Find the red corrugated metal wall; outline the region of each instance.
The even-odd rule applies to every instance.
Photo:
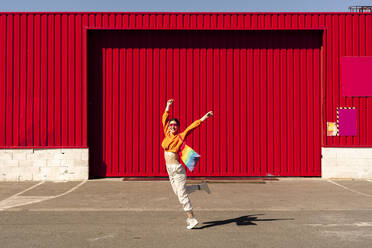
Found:
[[[372,56],[372,14],[367,15],[327,15],[323,17],[324,21],[328,27],[327,32],[327,41],[325,44],[325,66],[324,71],[325,75],[324,104],[324,120],[336,122],[336,107],[356,107],[358,116],[357,127],[357,136],[343,137],[326,137],[324,131],[324,146],[339,147],[372,147],[372,132],[370,127],[372,126],[372,97],[345,97],[341,96],[341,56]],[[326,130],[325,122],[322,130]]]
[[[167,98],[174,98],[173,115],[180,119],[182,129],[212,109],[216,116],[205,123],[188,138],[188,143],[202,155],[200,165],[190,176],[265,176],[269,175],[286,176],[320,176],[320,168],[321,112],[320,103],[320,51],[322,40],[322,31],[142,31],[136,31],[89,31],[88,38],[89,49],[88,78],[90,85],[89,101],[92,105],[89,111],[91,127],[88,138],[95,137],[89,144],[95,167],[105,176],[166,176],[163,153],[160,144],[164,136],[160,122]]]
[[[23,147],[87,147],[87,65],[85,59],[87,41],[83,28],[180,29],[277,29],[325,28],[324,45],[324,61],[323,72],[324,78],[322,94],[323,113],[322,146],[343,146],[368,147],[372,146],[372,133],[368,128],[372,123],[372,99],[365,97],[342,97],[340,91],[340,57],[345,56],[372,56],[372,14],[336,13],[225,13],[0,13],[0,148]],[[336,121],[336,110],[337,106],[346,107],[356,107],[358,111],[358,135],[354,137],[325,137],[325,121]]]
[[[87,147],[87,104],[86,67],[83,59],[85,55],[86,39],[83,35],[83,27],[88,25],[87,18],[82,18],[82,15],[66,14],[0,14],[0,148],[25,147]]]

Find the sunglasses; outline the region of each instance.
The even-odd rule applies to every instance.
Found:
[[[169,124],[169,127],[178,127],[178,125],[176,124]]]

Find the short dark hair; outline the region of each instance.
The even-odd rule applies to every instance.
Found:
[[[173,121],[175,121],[179,127],[180,125],[180,123],[178,119],[176,118],[172,118],[169,122],[169,123]]]

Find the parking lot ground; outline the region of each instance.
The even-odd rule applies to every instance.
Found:
[[[332,180],[297,178],[259,183],[242,182],[238,183],[210,183],[212,194],[197,191],[190,196],[199,222],[198,228],[194,230],[186,230],[185,215],[168,181],[143,181],[97,180],[78,182],[32,182],[0,183],[0,233],[1,247],[195,247],[372,247],[372,181],[364,180]]]

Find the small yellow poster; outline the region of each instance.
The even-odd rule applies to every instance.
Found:
[[[327,136],[337,136],[337,127],[336,122],[327,122]]]

